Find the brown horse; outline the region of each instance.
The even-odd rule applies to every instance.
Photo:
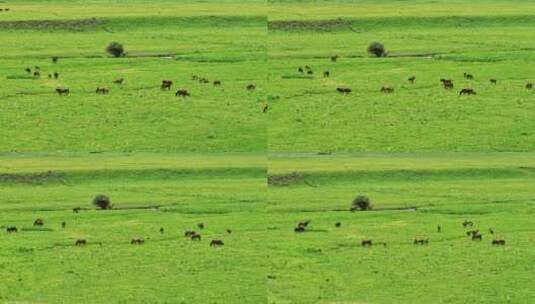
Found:
[[[380,91],[382,93],[392,93],[394,92],[394,88],[390,86],[383,86]]]
[[[140,245],[144,244],[144,239],[140,238],[136,239],[132,239],[131,242],[132,245]]]
[[[39,218],[35,220],[33,224],[33,226],[43,226],[44,224],[44,223],[43,219]]]
[[[466,88],[462,89],[459,93],[459,95],[476,95],[476,92],[471,88]]]
[[[184,89],[180,89],[176,91],[175,96],[185,98],[191,96],[188,90]]]
[[[162,80],[161,89],[164,90],[170,90],[173,84],[173,81],[169,80]]]
[[[70,94],[70,90],[67,88],[56,88],[56,91],[58,95],[63,96],[68,96]]]
[[[353,91],[349,88],[342,87],[338,87],[336,90],[341,93],[344,94],[348,94],[352,92]]]
[[[213,240],[210,242],[210,246],[213,247],[217,247],[225,245],[223,244],[225,243],[221,240]]]

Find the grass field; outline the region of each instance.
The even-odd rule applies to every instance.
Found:
[[[525,84],[535,80],[534,2],[515,0],[374,0],[179,0],[0,0],[0,278],[0,303],[385,303],[535,303],[535,292],[531,286],[535,271],[535,187],[535,98]],[[359,194],[371,198],[372,210],[349,212],[351,202]],[[384,42],[389,56],[373,59],[365,50],[374,41]],[[91,200],[98,194],[106,194],[112,199],[112,210],[97,210]],[[113,40],[125,45],[126,55],[113,59],[104,49]],[[461,222],[471,220],[482,235],[482,241],[472,241]],[[183,235],[189,229],[201,233],[201,241],[193,241]],[[445,90],[438,80],[453,79],[454,90]],[[458,96],[461,88],[473,88],[478,95]],[[171,90],[161,90],[162,79],[174,81]],[[294,231],[299,222],[311,221],[301,234]],[[192,95],[185,98],[174,96],[177,89],[185,89]],[[69,88],[70,96],[58,96],[55,88]],[[414,238],[429,239],[428,245],[414,246]],[[382,86],[394,87],[392,95],[379,92]],[[96,87],[109,88],[109,95],[96,94]],[[506,240],[505,247],[490,244],[494,239]],[[311,66],[312,74],[300,73],[297,68]],[[224,246],[210,247],[211,240],[223,240]],[[367,238],[374,242],[369,249],[360,245]],[[344,95],[336,91],[343,86],[353,91]],[[137,237],[145,240],[141,246],[130,244]],[[463,72],[475,75],[473,80],[464,79]],[[76,246],[75,241],[84,239],[88,245]],[[32,225],[40,217],[45,225]],[[32,75],[39,65],[40,77]],[[194,78],[208,78],[207,84]],[[124,84],[112,83],[123,77]]]
[[[243,154],[217,156],[144,154],[140,155],[116,155],[85,157],[78,155],[42,155],[10,157],[2,156],[0,220],[3,232],[0,236],[0,271],[3,281],[0,291],[0,302],[5,303],[226,303],[232,302],[259,303],[266,299],[265,281],[266,253],[257,249],[266,232],[262,214],[265,207],[265,157]],[[110,211],[95,211],[90,201],[98,193],[105,193],[111,197],[115,209]],[[184,231],[192,229],[201,233],[203,240],[196,242],[184,237]],[[223,239],[225,248],[211,248],[208,243],[213,239]],[[141,246],[130,246],[131,239],[143,237],[146,243]],[[31,226],[35,218],[42,218],[45,224],[41,229]],[[86,239],[89,244],[84,247],[73,246],[76,239]],[[11,226],[18,227],[19,233],[7,234],[4,229]],[[199,231],[197,223],[204,223],[205,228]],[[81,207],[80,213],[73,213],[72,208]],[[66,228],[61,228],[62,221],[66,221]]]
[[[269,58],[269,97],[271,106],[268,148],[270,152],[355,151],[385,152],[500,151],[532,151],[535,138],[533,115],[535,111],[532,93],[524,88],[526,83],[533,80],[535,71],[529,63],[535,56],[531,29],[535,21],[533,13],[534,3],[523,1],[360,1],[358,5],[351,1],[308,2],[290,1],[275,1],[269,10],[268,54]],[[385,58],[370,58],[366,52],[367,46],[374,41],[382,41],[390,54]],[[440,78],[453,79],[455,90],[445,91],[439,82]],[[459,90],[466,87],[474,88],[478,96],[458,97]],[[336,93],[336,87],[349,87],[354,91],[346,96]],[[306,65],[312,68],[314,75],[302,75],[297,69]],[[385,85],[393,86],[394,94],[380,94],[380,88]],[[474,80],[468,81],[463,78],[463,72],[474,74]],[[406,80],[413,75],[417,78],[413,85]],[[497,78],[497,85],[490,85],[490,78]],[[331,62],[330,57],[337,55],[341,57],[335,62]],[[323,78],[323,72],[329,70],[330,78]]]
[[[273,256],[268,283],[269,303],[532,303],[535,298],[535,291],[531,288],[535,261],[533,220],[535,193],[532,186],[535,178],[534,154],[446,154],[428,155],[408,154],[404,155],[359,154],[330,156],[298,155],[275,155],[269,159],[271,181],[268,193],[269,224],[281,231],[269,246]],[[348,212],[351,202],[358,193],[369,196],[375,211]],[[470,219],[483,235],[483,241],[471,241],[461,223]],[[305,233],[295,233],[292,228],[305,219],[311,221]],[[387,246],[360,247],[362,239],[371,239],[376,242],[386,242]],[[490,245],[493,238],[504,238],[509,243],[503,248]],[[412,244],[415,237],[429,238],[429,246],[416,246]],[[441,225],[441,233],[437,232],[437,225]],[[494,230],[494,236],[489,233],[489,228]],[[334,227],[338,221],[342,227]]]
[[[2,54],[0,61],[0,76],[3,80],[0,95],[0,137],[4,138],[0,144],[1,151],[110,151],[114,152],[145,151],[192,151],[217,152],[264,151],[266,146],[266,121],[262,109],[266,101],[263,97],[263,84],[265,80],[265,58],[266,16],[260,14],[258,3],[186,4],[179,5],[174,1],[156,1],[155,5],[142,1],[100,1],[95,1],[88,4],[84,1],[21,1],[9,6],[11,10],[1,14]],[[193,96],[185,100],[174,96],[174,92],[161,91],[159,87],[163,79],[174,80],[174,88],[187,88]],[[118,41],[124,44],[127,54],[125,58],[110,58],[104,51],[110,41]],[[55,95],[55,87],[68,87],[71,92],[70,96],[62,97]],[[25,72],[25,68],[41,67],[41,77],[37,78]],[[108,87],[111,93],[105,96],[94,94],[97,86]],[[192,75],[209,78],[210,84],[202,84],[191,79]],[[252,93],[244,88],[252,83],[257,84],[257,90]],[[121,86],[112,84],[112,80],[124,78],[126,83]],[[49,79],[47,75],[59,71],[59,79]],[[221,88],[212,86],[214,79],[222,82]],[[60,57],[57,65],[51,62],[53,56]]]

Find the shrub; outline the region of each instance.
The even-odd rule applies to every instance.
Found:
[[[377,57],[386,57],[386,53],[387,55],[385,48],[383,44],[379,42],[374,42],[369,45],[367,50],[369,54],[371,54]]]
[[[110,198],[107,196],[102,194],[98,194],[100,195],[95,196],[93,200],[93,205],[100,208],[101,209],[111,209],[112,207]]]
[[[121,57],[125,55],[125,53],[123,45],[117,42],[112,42],[107,46],[106,50],[108,53],[115,57]]]
[[[352,205],[350,210],[353,211],[360,210],[364,211],[367,210],[371,210],[371,204],[370,200],[367,196],[361,195],[359,195],[353,200]]]

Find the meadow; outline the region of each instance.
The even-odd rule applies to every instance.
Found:
[[[535,210],[535,111],[534,92],[525,86],[535,80],[533,28],[535,24],[535,2],[494,0],[358,0],[206,0],[21,0],[0,2],[0,290],[1,303],[534,303],[535,295],[532,286],[535,261],[533,214]],[[359,194],[371,199],[371,210],[350,212],[352,201]],[[381,41],[389,54],[376,59],[366,52],[369,43]],[[91,202],[98,193],[110,196],[113,208],[101,211]],[[125,45],[125,56],[114,58],[104,50],[113,41]],[[478,228],[483,240],[471,240],[466,231]],[[444,90],[440,78],[453,80],[454,90]],[[191,229],[201,234],[200,242],[184,235]],[[458,96],[461,88],[472,88],[477,95]],[[174,81],[169,90],[161,89],[163,79]],[[68,97],[57,94],[56,88],[69,88]],[[392,86],[392,94],[380,93],[382,86]],[[175,96],[176,90],[187,90],[189,97]],[[429,240],[426,245],[414,245],[415,238]],[[224,241],[224,246],[210,246],[213,239]],[[492,240],[505,240],[505,246],[493,246]],[[97,94],[96,87],[109,89],[109,94]],[[351,88],[350,94],[341,94],[336,88]],[[362,240],[373,240],[373,246],[363,247]],[[475,75],[472,81],[463,77],[463,72]],[[473,227],[463,227],[463,221],[473,221]],[[297,232],[301,221],[310,223]]]
[[[281,228],[276,238],[268,244],[272,256],[268,279],[268,303],[532,303],[535,295],[532,285],[535,257],[533,224],[535,193],[532,186],[535,178],[534,153],[507,154],[493,153],[457,154],[453,153],[421,154],[345,154],[334,156],[319,156],[311,154],[272,155],[269,160],[268,221],[272,227]],[[372,203],[372,211],[350,212],[351,202],[358,195],[367,195]],[[472,221],[483,237],[481,241],[472,241],[462,224],[465,220]],[[297,233],[293,231],[297,223],[310,220],[305,232]],[[413,245],[414,238],[428,238],[429,245]],[[507,243],[504,247],[491,245],[492,239],[505,239]],[[361,247],[361,240],[370,239],[377,244],[369,248]]]
[[[207,155],[149,154],[90,156],[72,154],[68,155],[1,156],[0,190],[2,194],[0,208],[0,223],[3,232],[0,236],[0,270],[3,280],[0,290],[0,302],[13,303],[260,303],[266,299],[265,281],[266,253],[258,249],[266,232],[262,214],[265,208],[265,157],[253,154]],[[96,210],[90,201],[101,192],[112,198],[113,210]],[[193,241],[183,236],[185,230],[195,230],[203,235],[201,241]],[[222,239],[225,244],[225,248],[212,248],[208,245],[212,239]],[[138,246],[129,244],[133,238],[144,238],[145,244]],[[32,226],[37,217],[45,221],[42,227]],[[87,246],[74,246],[77,239],[86,239]],[[12,226],[19,228],[17,233],[5,233],[5,229]],[[204,223],[204,230],[197,227],[198,223]],[[73,212],[73,208],[82,208],[78,213]]]
[[[2,4],[11,10],[2,12],[0,26],[2,37],[2,56],[0,60],[0,76],[3,80],[0,96],[1,151],[27,152],[36,151],[97,151],[128,152],[132,151],[175,152],[257,152],[265,150],[266,121],[262,109],[265,103],[262,92],[265,75],[265,54],[266,18],[256,4],[224,3],[220,5],[192,3],[178,4],[174,1],[157,1],[153,4],[142,1],[22,1],[12,4]],[[104,50],[111,41],[121,42],[126,50],[126,57],[112,58]],[[176,98],[174,92],[176,88],[188,89],[192,97],[187,99]],[[175,83],[171,92],[159,90],[162,80],[171,80]],[[59,96],[54,92],[57,87],[70,88],[70,96]],[[191,79],[194,74],[209,79],[210,84],[202,84]],[[107,87],[111,92],[104,96],[95,94],[96,87]],[[35,70],[35,66],[40,67],[42,77],[34,77],[24,69]],[[256,84],[258,90],[252,92],[245,89],[251,83]],[[124,77],[125,83],[119,86],[111,82]],[[218,88],[211,85],[216,79],[223,84]],[[60,73],[57,79],[47,77],[54,72]],[[60,58],[55,65],[50,58],[55,56]]]
[[[351,1],[275,1],[269,6],[268,38],[270,122],[268,130],[268,150],[272,152],[416,152],[436,152],[531,151],[535,140],[533,114],[535,110],[531,91],[524,88],[527,82],[533,81],[535,71],[530,63],[535,55],[531,29],[535,21],[533,13],[534,4],[525,1],[359,1],[358,5]],[[374,40],[383,43],[388,53],[388,57],[376,58],[368,56],[366,49]],[[439,82],[440,78],[453,79],[454,90],[444,90]],[[458,96],[461,88],[472,88],[477,92],[476,96]],[[391,94],[380,94],[381,86],[392,86],[395,91]],[[314,75],[299,73],[298,67],[310,66]],[[337,87],[351,88],[354,92],[346,95],[336,92]],[[462,75],[466,72],[474,75],[474,80],[465,80]],[[411,85],[407,79],[412,76],[416,77],[415,83]],[[330,71],[330,78],[323,77],[323,71]],[[489,82],[490,78],[498,80],[496,86]],[[331,56],[340,56],[336,62],[331,61]]]

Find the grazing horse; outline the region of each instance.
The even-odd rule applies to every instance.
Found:
[[[459,93],[459,95],[476,95],[476,92],[471,88],[466,88],[462,89]]]
[[[190,236],[191,240],[196,240],[200,241],[201,239],[201,235],[196,233],[195,233]]]
[[[473,222],[471,221],[465,220],[462,224],[464,228],[471,227],[473,226]]]
[[[490,83],[493,84],[497,84],[497,80],[495,79],[490,79]]]
[[[57,91],[58,95],[63,96],[68,96],[70,94],[70,90],[67,88],[56,88],[56,93]]]
[[[344,94],[348,94],[352,92],[353,91],[349,88],[342,87],[338,87],[336,90],[341,93]]]
[[[441,81],[445,89],[453,89],[454,86],[452,80],[446,79],[442,79],[439,81]]]
[[[269,105],[266,104],[263,108],[262,112],[264,113],[268,113],[267,112],[269,108]]]
[[[76,239],[75,246],[85,246],[87,243],[88,242],[84,239],[78,239],[77,241]]]
[[[77,213],[82,209],[79,207],[75,207],[77,208],[73,208],[73,212],[76,213]]]
[[[416,245],[427,245],[428,243],[428,239],[419,238],[415,238],[413,244]]]
[[[339,228],[340,226],[341,228],[341,222],[337,222],[335,225],[335,227]]]
[[[121,85],[122,84],[124,83],[124,78],[118,78],[120,79],[113,80],[112,83]]]
[[[43,226],[44,224],[44,223],[43,219],[39,218],[35,220],[33,224],[33,226]]]
[[[173,81],[169,80],[162,80],[161,89],[164,90],[170,90],[173,84]]]
[[[331,59],[332,62],[336,62],[339,57],[338,55],[334,55],[336,56],[332,56]]]
[[[40,77],[40,72],[38,71],[34,71],[33,76],[36,77]]]
[[[221,85],[221,81],[217,80],[215,80],[214,82],[213,80],[213,85],[216,86],[220,86]]]
[[[503,246],[505,245],[506,241],[503,239],[496,239],[492,241],[492,245]]]
[[[299,67],[298,70],[298,72],[303,73],[304,73],[304,71],[302,67]]]
[[[19,230],[15,227],[7,227],[6,229],[7,233],[17,233],[18,231]]]
[[[371,247],[372,245],[372,240],[368,239],[366,240],[362,240],[361,242],[361,246],[364,247]]]
[[[466,232],[467,237],[468,236],[472,236],[478,234],[479,234],[479,230],[477,229],[475,230],[471,230]]]
[[[159,231],[161,231],[159,232],[163,234],[164,232],[164,228],[162,226]]]
[[[226,232],[229,234],[233,233],[232,232],[232,230],[230,229],[226,229]]]
[[[131,242],[132,245],[140,245],[144,244],[144,239],[140,238],[136,239],[132,239]]]
[[[64,220],[61,224],[61,226],[63,229],[66,228],[66,223]]]
[[[477,240],[481,241],[482,239],[482,235],[478,232],[474,234],[472,234],[472,240],[475,241]]]
[[[299,222],[297,226],[298,227],[307,227],[310,222],[310,220],[307,220],[303,222]]]
[[[55,56],[53,58],[52,56],[52,61],[53,63],[57,63],[59,58],[60,57]]]
[[[464,78],[469,80],[473,80],[474,78],[475,77],[471,74],[469,74],[465,72],[464,74]]]
[[[489,228],[489,232],[490,234],[494,234],[494,232],[492,228]]]
[[[326,78],[330,77],[330,72],[328,71],[324,71],[323,76]]]
[[[196,232],[194,231],[186,231],[184,234],[185,237],[191,237],[191,236],[196,234]]]
[[[527,88],[525,89],[531,90],[533,87],[533,83],[529,82],[530,83],[527,83],[525,87]]]
[[[416,77],[414,75],[409,78],[408,79],[408,80],[412,85],[415,81]]]
[[[109,94],[109,89],[102,87],[97,87],[96,92],[97,94],[101,94],[104,95]]]
[[[30,68],[26,68],[25,70],[27,73],[31,73],[31,69]]]
[[[175,96],[179,97],[183,97],[184,98],[190,96],[191,96],[189,92],[187,91],[189,90],[184,89],[180,89],[176,91]]]
[[[204,229],[205,227],[203,223],[198,223],[197,226],[199,229]]]
[[[58,79],[59,77],[59,73],[58,72],[54,72],[53,77],[54,75],[54,79]]]
[[[247,90],[252,91],[256,89],[256,86],[253,84],[249,84],[246,88]]]
[[[210,242],[210,246],[213,247],[223,246],[224,244],[225,243],[221,240],[213,240]]]
[[[394,92],[394,88],[390,86],[383,86],[380,91],[382,93],[392,93]]]
[[[294,228],[294,232],[298,233],[305,232],[305,227],[301,226],[296,227]]]

